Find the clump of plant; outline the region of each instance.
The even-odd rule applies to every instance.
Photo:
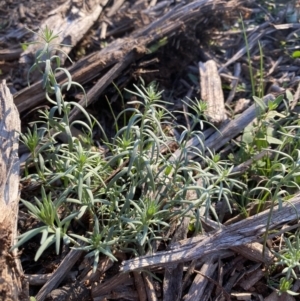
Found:
[[[263,51],[259,42],[260,66],[259,74],[255,75],[253,71],[248,40],[243,20],[241,20],[242,29],[244,36],[252,90],[251,96],[257,107],[257,116],[255,120],[245,127],[240,140],[236,142],[238,150],[235,154],[231,154],[229,158],[234,164],[239,164],[251,159],[256,156],[260,156],[260,159],[253,161],[246,172],[242,174],[243,181],[247,188],[242,194],[239,201],[240,209],[244,210],[247,205],[254,202],[259,203],[258,210],[262,209],[267,201],[277,202],[281,205],[284,200],[299,190],[298,172],[300,171],[298,162],[299,158],[299,153],[297,149],[299,142],[297,115],[292,113],[289,105],[293,103],[293,96],[288,89],[285,95],[280,95],[273,100],[263,101],[264,90],[263,73],[264,73],[263,58]],[[272,212],[271,206],[270,217]]]
[[[299,279],[300,257],[300,242],[299,231],[295,231],[297,232],[293,235],[289,235],[289,237],[284,239],[284,247],[278,252],[274,252],[274,254],[278,260],[275,265],[282,268],[281,274],[282,276],[279,281],[279,283],[273,280],[275,286],[278,290],[279,296],[283,293],[287,293],[294,296],[299,295],[299,293],[292,291],[292,287],[295,280]]]
[[[175,223],[187,215],[193,215],[194,232],[200,231],[200,216],[212,212],[217,219],[213,204],[224,198],[230,207],[231,188],[236,187],[241,188],[242,184],[230,176],[230,166],[204,149],[190,148],[186,142],[193,136],[200,140],[203,132],[194,130],[196,123],[202,127],[203,105],[198,99],[190,106],[191,129],[180,126],[181,137],[177,140],[172,134],[175,116],[166,108],[167,105],[154,82],[147,86],[143,83],[133,91],[127,91],[136,96],[136,100],[131,103],[132,107],[126,109],[115,118],[116,133],[112,140],[105,139],[99,143],[109,148],[106,156],[93,148],[93,126],[101,126],[78,103],[66,101],[65,95],[71,86],[75,85],[84,91],[81,85],[72,81],[71,76],[67,70],[61,67],[60,57],[52,51],[59,51],[59,45],[52,44],[57,36],[47,27],[39,34],[44,44],[36,54],[34,64],[30,71],[36,69],[41,72],[46,97],[52,105],[51,110],[41,111],[41,121],[35,122],[33,127],[21,136],[31,155],[26,164],[25,179],[36,183],[41,186],[41,193],[32,199],[22,201],[32,216],[41,222],[41,226],[23,233],[14,247],[19,246],[37,235],[41,235],[40,246],[35,257],[36,261],[48,247],[54,244],[57,254],[60,250],[62,242],[87,252],[87,257],[93,258],[93,267],[95,271],[101,253],[116,261],[114,251],[119,250],[139,255],[151,252],[153,240],[165,240],[164,233],[171,223]],[[85,117],[85,121],[78,120],[70,122],[69,115],[73,107],[79,108]],[[72,129],[75,125],[85,131],[85,139],[72,136]],[[70,226],[71,222],[79,224],[82,228],[82,235],[72,233]],[[57,72],[65,72],[67,80],[62,85],[56,81]],[[171,144],[178,143],[180,155],[174,157],[170,148]],[[122,128],[118,128],[119,120],[130,115],[129,120]],[[191,200],[186,197],[189,190],[196,191],[196,199]],[[67,138],[67,143],[61,143],[57,137],[63,133]],[[195,160],[189,160],[189,153],[197,154]],[[199,161],[205,162],[206,168],[202,168]],[[202,183],[198,184],[201,177]]]
[[[38,235],[42,238],[34,260],[39,258],[48,247],[55,244],[55,251],[59,253],[62,243],[87,252],[87,257],[92,259],[93,271],[97,268],[100,256],[105,255],[116,261],[115,251],[129,252],[138,256],[152,251],[154,241],[166,240],[165,233],[171,224],[178,224],[181,218],[189,216],[191,221],[190,228],[191,235],[201,232],[201,217],[211,214],[217,221],[219,217],[214,204],[221,201],[230,208],[237,205],[247,214],[247,205],[252,202],[284,202],[299,189],[300,174],[299,131],[299,120],[289,112],[290,94],[265,104],[260,97],[255,99],[258,107],[257,120],[246,128],[238,145],[239,151],[227,159],[206,149],[204,142],[203,124],[205,104],[197,99],[186,103],[190,110],[184,113],[190,121],[190,127],[175,124],[175,117],[167,108],[170,104],[163,100],[156,84],[134,86],[134,91],[126,91],[136,97],[130,108],[124,109],[115,119],[115,135],[109,140],[99,123],[75,102],[65,100],[70,86],[75,85],[84,91],[83,87],[73,81],[68,71],[60,66],[60,57],[52,52],[59,51],[58,45],[53,45],[56,35],[46,27],[42,32],[43,47],[37,52],[33,67],[41,72],[46,96],[52,106],[50,110],[41,111],[41,120],[21,136],[31,155],[26,164],[24,180],[33,182],[41,187],[41,192],[31,199],[21,200],[31,215],[40,222],[38,227],[21,234],[15,248]],[[234,166],[266,150],[271,153],[254,162],[249,169],[239,175],[233,173]],[[101,153],[93,146],[93,129],[98,126],[105,138],[98,142],[109,150],[106,154]],[[70,122],[69,115],[74,106],[80,109],[86,119]],[[84,137],[75,138],[72,134],[72,129],[75,125],[82,130]],[[65,72],[66,82],[61,84],[56,81],[56,72]],[[191,138],[196,139],[200,147],[192,147],[188,142]],[[71,223],[80,227],[80,233],[73,233]],[[281,286],[286,287],[291,278],[285,278]],[[67,138],[65,144],[58,139],[62,134]],[[174,153],[171,147],[175,143],[179,149]],[[294,266],[290,264],[289,275],[293,275]],[[285,259],[291,248],[281,254]],[[285,112],[277,112],[283,103]],[[172,134],[175,130],[179,133],[178,137]],[[192,190],[194,198],[188,197]]]

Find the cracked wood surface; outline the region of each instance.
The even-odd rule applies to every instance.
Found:
[[[156,42],[163,38],[170,37],[183,26],[196,18],[200,18],[213,9],[229,10],[238,3],[244,2],[244,0],[230,1],[229,2],[210,0],[199,0],[188,4],[176,6],[163,16],[136,31],[130,36],[122,39],[118,39],[113,42],[107,47],[80,60],[68,69],[74,81],[84,84],[100,76],[101,76],[97,83],[97,90],[90,93],[91,99],[88,98],[87,104],[91,103],[94,97],[109,84],[135,59],[147,54],[146,47],[152,43]],[[18,92],[14,96],[17,107],[20,113],[33,108],[39,105],[45,101],[44,91],[41,90],[42,81],[38,81],[33,85]],[[103,70],[113,67],[117,62],[120,65],[119,70],[113,70],[114,75],[108,77]],[[60,84],[66,81],[66,77],[63,73],[57,74],[57,80]],[[81,103],[86,107],[86,102],[82,98]],[[125,58],[126,62],[122,63]],[[74,119],[74,112],[72,112],[73,117]]]
[[[105,5],[107,4],[108,0],[88,0],[84,1],[76,0],[69,0],[50,12],[44,22],[40,26],[41,30],[47,27],[53,31],[53,32],[58,34],[58,38],[55,40],[55,44],[61,44],[75,46],[85,35],[99,17]],[[32,44],[21,54],[20,63],[32,65],[34,56],[37,50],[41,48],[41,44]],[[63,46],[59,48],[67,54],[72,50],[72,47],[67,46]],[[33,40],[39,40],[38,34],[34,34]]]
[[[145,268],[161,266],[166,266],[182,262],[186,262],[214,252],[222,249],[226,249],[243,245],[255,242],[262,241],[262,235],[266,233],[270,210],[267,210],[259,214],[251,217],[239,222],[223,228],[211,234],[204,236],[204,239],[195,244],[190,242],[190,240],[186,240],[177,245],[179,246],[173,250],[162,252],[158,252],[152,255],[140,257],[130,260],[124,262],[121,270],[124,272]],[[270,225],[269,230],[274,229],[278,226],[298,219],[300,207],[300,194],[297,195],[282,205],[282,208],[274,207],[272,216],[270,220]]]
[[[216,125],[218,125],[225,121],[226,117],[224,98],[222,86],[221,79],[218,73],[217,65],[212,59],[204,63],[199,61],[200,84],[201,90],[201,99],[207,103],[207,107],[206,114],[210,122]]]
[[[20,261],[17,257],[17,250],[10,252],[10,248],[16,243],[17,231],[18,204],[19,202],[19,173],[20,167],[18,155],[18,141],[20,129],[20,121],[18,112],[14,104],[13,98],[7,86],[5,80],[0,85],[0,213],[0,289],[2,300],[19,300],[21,296],[26,298],[27,293],[23,289],[24,282],[23,281],[23,273]]]

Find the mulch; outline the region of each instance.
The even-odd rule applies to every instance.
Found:
[[[163,98],[173,104],[175,109],[184,110],[180,99],[201,98],[199,62],[215,61],[222,85],[226,116],[230,119],[233,113],[243,114],[252,104],[248,96],[252,93],[247,54],[249,50],[253,74],[263,73],[263,85],[257,81],[256,89],[263,95],[271,94],[275,97],[289,89],[294,96],[295,107],[300,95],[299,80],[299,69],[300,61],[297,55],[300,24],[287,15],[285,1],[264,5],[263,1],[208,1],[145,1],[102,1],[98,0],[80,1],[23,1],[0,1],[0,80],[5,79],[19,111],[23,129],[32,121],[37,119],[37,110],[47,106],[38,76],[33,75],[28,88],[26,73],[32,60],[30,50],[24,51],[20,45],[33,39],[33,34],[24,27],[37,31],[52,15],[76,18],[83,12],[88,15],[97,7],[101,7],[99,15],[82,37],[68,50],[73,63],[64,61],[74,80],[83,85],[88,95],[88,109],[102,125],[109,137],[115,135],[110,126],[113,122],[107,98],[116,114],[124,109],[116,87],[121,91],[141,82],[140,77],[147,83],[156,81],[160,90],[164,90]],[[29,283],[29,295],[36,295],[38,300],[223,300],[297,300],[297,298],[286,295],[279,297],[271,289],[266,274],[274,261],[271,252],[261,256],[262,248],[261,241],[249,241],[250,246],[218,247],[208,257],[207,253],[180,262],[170,261],[161,265],[147,266],[148,273],[139,273],[136,268],[130,268],[128,254],[115,254],[119,262],[113,263],[103,256],[100,261],[96,273],[92,273],[89,262],[82,253],[66,248],[58,257],[50,247],[37,262],[32,261],[40,242],[34,239],[22,247],[20,256],[25,276]],[[35,222],[21,205],[18,226],[21,233],[35,226]],[[66,96],[86,106],[80,91],[74,89]],[[203,221],[208,235],[220,231],[213,222]],[[22,197],[28,197],[34,193],[33,188],[23,183]],[[243,17],[249,46],[245,45],[244,34],[239,22]],[[281,237],[275,237],[268,241],[268,248],[273,248]],[[71,112],[71,119],[81,118],[79,112],[75,110]],[[270,273],[275,279],[281,271],[275,269]],[[263,52],[263,70],[261,70],[260,45]],[[70,41],[76,33],[75,29],[68,32]],[[227,213],[222,223],[235,217]],[[176,250],[176,240],[166,248]],[[294,291],[299,290],[299,279],[294,284]],[[178,235],[178,242],[190,238]],[[66,80],[62,75],[58,75],[59,82]],[[27,151],[21,147],[20,156]],[[122,272],[125,266],[130,273]],[[247,251],[257,255],[247,256]],[[286,222],[293,224],[293,219]],[[228,142],[224,140],[222,147]]]

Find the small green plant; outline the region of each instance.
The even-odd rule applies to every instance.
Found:
[[[264,66],[263,57],[264,57],[261,43],[258,41],[259,52],[260,56],[260,63],[259,67],[260,67],[256,74],[254,74],[253,70],[252,59],[251,57],[249,43],[243,18],[241,16],[241,25],[245,43],[247,58],[249,70],[249,75],[251,83],[251,95],[253,98],[256,97],[262,98],[264,95]]]
[[[275,256],[280,260],[276,263],[276,267],[277,266],[283,267],[282,274],[285,274],[285,277],[281,277],[279,285],[279,294],[282,294],[284,292],[294,296],[299,295],[299,294],[292,291],[291,288],[294,280],[299,279],[300,257],[300,241],[299,232],[297,231],[295,235],[291,235],[287,238],[284,239],[285,247],[279,252],[274,252]]]
[[[110,154],[106,157],[93,149],[92,130],[94,124],[101,126],[81,107],[76,103],[66,101],[64,91],[75,85],[84,91],[78,83],[73,82],[67,70],[61,67],[59,56],[52,51],[60,52],[59,45],[52,44],[57,36],[46,27],[39,35],[44,43],[35,56],[35,62],[29,72],[37,68],[42,75],[46,97],[53,107],[48,111],[40,111],[42,121],[37,122],[21,137],[31,154],[25,169],[25,179],[29,179],[41,185],[41,193],[32,200],[21,200],[32,216],[44,225],[22,234],[16,248],[37,235],[41,235],[41,245],[34,259],[39,258],[45,249],[54,244],[57,254],[60,250],[61,240],[67,244],[72,243],[73,247],[87,252],[87,257],[93,257],[93,270],[96,269],[101,253],[116,261],[114,251],[119,250],[140,255],[152,250],[152,241],[157,240],[165,240],[163,234],[172,222],[184,217],[189,211],[194,214],[195,234],[200,228],[200,213],[204,207],[206,216],[210,210],[218,218],[214,210],[214,203],[224,198],[230,208],[231,188],[236,187],[240,188],[244,185],[230,176],[231,165],[221,161],[218,155],[212,153],[207,155],[204,147],[200,150],[188,146],[187,141],[192,137],[201,139],[203,125],[201,119],[205,110],[205,104],[199,100],[191,101],[190,108],[191,128],[177,127],[182,134],[178,141],[170,133],[175,127],[172,121],[177,118],[166,108],[169,104],[161,99],[162,95],[154,82],[147,86],[142,82],[141,86],[134,86],[135,91],[126,91],[135,96],[136,100],[131,102],[131,107],[125,109],[115,118],[116,134],[111,140],[107,138],[100,142],[108,148]],[[75,106],[79,107],[85,117],[85,121],[69,121],[70,110]],[[77,124],[86,134],[86,139],[79,139],[72,136],[72,129]],[[173,159],[169,145],[175,142],[179,144],[181,155],[177,158]],[[85,231],[80,235],[70,232],[70,222],[79,224]],[[65,73],[67,80],[64,84],[58,84],[55,75],[61,71]],[[195,153],[200,160],[204,161],[207,168],[203,169],[197,160],[189,160],[189,153]],[[192,201],[185,198],[189,190],[197,190],[197,199]],[[58,143],[57,136],[63,133],[67,138],[67,143]],[[203,176],[203,184],[196,183]],[[117,126],[123,123],[123,128]]]
[[[87,257],[93,259],[92,268],[96,271],[100,256],[107,256],[112,260],[116,260],[116,251],[128,252],[137,256],[151,252],[155,240],[165,241],[165,234],[170,225],[178,223],[184,217],[190,217],[190,236],[201,232],[201,217],[211,214],[218,222],[219,218],[215,204],[221,201],[231,210],[236,204],[246,215],[248,203],[261,203],[262,207],[268,200],[281,205],[300,188],[300,125],[298,116],[291,116],[288,107],[294,97],[289,93],[265,104],[261,97],[255,97],[257,108],[257,120],[245,129],[240,141],[235,143],[240,149],[228,159],[205,148],[204,125],[209,125],[205,117],[206,104],[198,99],[186,101],[188,112],[171,112],[167,108],[173,105],[163,100],[163,94],[155,83],[134,85],[133,91],[125,90],[136,99],[130,102],[131,107],[126,108],[116,116],[112,113],[115,132],[112,137],[107,137],[100,124],[75,102],[67,101],[67,92],[71,86],[75,85],[84,91],[83,87],[73,81],[67,70],[61,67],[60,57],[53,52],[59,52],[59,45],[53,44],[57,36],[47,28],[39,34],[44,43],[36,55],[34,64],[30,71],[35,69],[41,72],[46,97],[51,104],[51,109],[40,112],[41,118],[21,137],[31,154],[26,164],[24,179],[41,186],[40,193],[31,198],[22,201],[32,216],[39,222],[39,226],[20,235],[19,242],[13,247],[18,247],[36,236],[40,236],[40,246],[35,255],[36,261],[48,247],[53,246],[58,254],[62,244],[70,244],[72,248],[87,251]],[[279,255],[286,267],[284,271],[287,276],[280,282],[280,291],[290,292],[292,278],[298,273],[296,264],[298,241],[286,243],[287,249]],[[235,166],[266,150],[271,153],[254,162],[241,176],[233,173]],[[107,153],[99,153],[93,144],[93,130],[97,125],[105,138],[98,143],[108,149]],[[69,115],[73,107],[79,107],[85,120],[70,121]],[[179,114],[185,114],[190,126],[178,125],[174,122]],[[72,130],[76,125],[84,133],[82,138],[72,136]],[[66,82],[60,85],[55,74],[62,71],[66,76]],[[73,233],[71,225],[80,227],[80,233]],[[57,138],[62,134],[68,139],[63,143]],[[191,139],[198,142],[196,147],[189,145]],[[178,148],[175,154],[171,147],[175,143]],[[188,196],[192,190],[194,194],[192,199]],[[286,109],[279,112],[280,105]]]

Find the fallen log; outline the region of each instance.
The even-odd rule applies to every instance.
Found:
[[[14,104],[12,96],[7,86],[5,80],[0,85],[0,213],[0,290],[1,300],[29,300],[25,287],[26,285],[20,261],[17,257],[17,250],[10,252],[10,248],[16,243],[17,231],[17,225],[19,198],[19,171],[20,167],[18,155],[18,140],[20,129],[20,121],[18,112]]]

